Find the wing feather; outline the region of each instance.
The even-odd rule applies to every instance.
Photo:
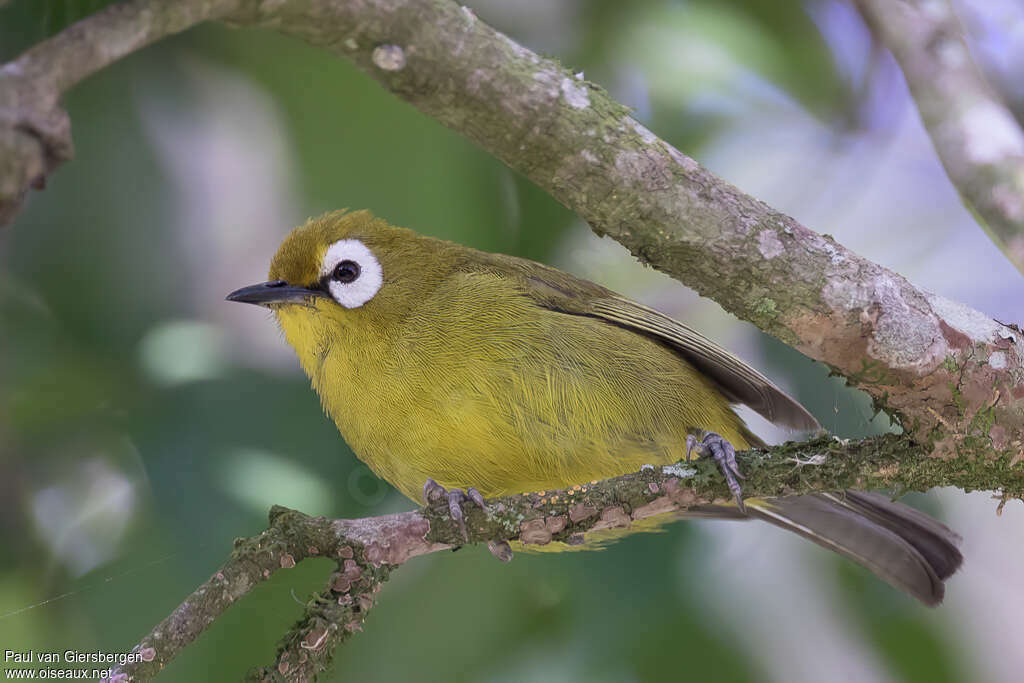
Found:
[[[519,258],[485,254],[477,252],[488,269],[519,277],[526,294],[542,306],[568,314],[594,317],[653,338],[673,349],[705,375],[730,402],[746,405],[773,423],[799,430],[817,430],[821,428],[817,420],[798,402],[745,362],[695,330],[656,310],[635,302],[601,286],[545,265]],[[472,268],[479,268],[478,262]]]
[[[617,295],[611,298],[602,298],[591,301],[589,307],[592,313],[609,321],[652,336],[672,347],[706,375],[731,402],[746,405],[773,423],[801,430],[815,430],[820,428],[819,423],[802,405],[779,388],[763,375],[739,358],[684,324],[658,311]]]

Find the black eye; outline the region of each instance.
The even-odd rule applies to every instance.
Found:
[[[350,260],[343,260],[338,263],[333,270],[331,276],[333,280],[343,283],[351,283],[359,277],[361,270],[357,262]]]

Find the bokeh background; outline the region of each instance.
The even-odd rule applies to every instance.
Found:
[[[227,291],[264,279],[270,257],[290,227],[327,209],[366,207],[400,225],[481,248],[533,257],[593,279],[685,319],[760,367],[801,399],[832,432],[848,438],[888,430],[863,397],[816,365],[591,234],[573,214],[464,139],[390,96],[347,63],[272,32],[205,26],[137,53],[81,84],[67,98],[77,150],[0,238],[0,649],[125,651],[220,565],[235,538],[260,532],[273,502],[338,518],[372,515],[413,507],[356,460],[322,412],[295,359],[264,311],[223,301]],[[948,490],[907,497],[962,532],[966,562],[941,609],[928,610],[826,551],[764,525],[721,522],[675,524],[664,534],[632,537],[602,552],[523,556],[504,566],[479,547],[417,559],[394,574],[362,633],[339,653],[330,681],[1018,681],[1023,670],[1024,505],[1012,501],[998,518],[992,496]],[[939,165],[894,61],[873,43],[852,7],[841,1],[735,0],[557,2],[480,0],[471,5],[480,17],[534,50],[556,56],[634,108],[638,119],[727,180],[920,285],[1006,321],[1021,321],[1024,282],[966,213]],[[163,681],[234,681],[250,666],[271,662],[274,644],[332,568],[327,560],[280,573],[234,607],[164,671]],[[958,3],[974,57],[1020,114],[1024,109],[1024,10],[1013,0]],[[0,10],[0,59],[4,60],[106,2],[95,0],[16,0]],[[787,436],[755,423],[768,438]]]

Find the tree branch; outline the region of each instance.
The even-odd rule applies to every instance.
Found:
[[[924,124],[948,176],[987,233],[1018,269],[1024,274],[1024,133],[1005,104],[984,79],[972,61],[953,8],[948,0],[856,0],[861,14],[877,38],[888,47],[899,63]]]
[[[42,190],[46,178],[57,166],[73,157],[69,118],[57,102],[64,93],[87,76],[155,41],[210,19],[221,17],[240,6],[243,0],[212,0],[173,2],[150,1],[115,4],[72,25],[55,37],[37,45],[0,69],[0,227],[12,221],[30,186]]]
[[[92,16],[31,50],[0,73],[0,93],[25,84],[16,77],[29,64],[51,91],[74,81],[137,45],[207,17],[223,16],[235,25],[263,25],[288,33],[348,58],[392,92],[443,123],[463,133],[584,217],[598,234],[614,237],[636,256],[815,359],[824,362],[869,394],[921,441],[934,441],[939,456],[968,451],[979,456],[1017,453],[1024,439],[1024,338],[1019,331],[964,306],[914,287],[898,274],[866,260],[719,179],[637,122],[597,85],[581,80],[552,60],[542,58],[484,24],[468,9],[445,0],[367,0],[357,3],[320,0],[242,1],[228,14],[234,3],[182,0],[174,5],[174,21],[153,21],[166,2],[139,0]],[[117,30],[136,37],[115,54],[98,49]],[[31,180],[38,165],[30,155],[12,176]],[[10,187],[14,156],[0,171],[0,189]],[[85,67],[69,55],[79,51],[86,55],[107,54]],[[70,75],[42,75],[46,68],[60,70],[74,61]]]
[[[280,642],[274,664],[249,672],[249,680],[308,681],[329,666],[336,648],[361,627],[389,573],[412,558],[458,545],[518,541],[542,546],[553,542],[577,545],[592,541],[594,532],[627,527],[635,521],[661,516],[666,523],[673,519],[670,514],[708,503],[732,501],[727,487],[712,459],[661,467],[645,466],[642,471],[569,489],[511,496],[487,501],[487,510],[467,506],[465,540],[443,501],[421,510],[356,520],[326,520],[276,506],[270,512],[270,528],[255,537],[237,540],[230,559],[133,648],[133,660],[113,672],[110,682],[150,680],[232,604],[275,573],[313,556],[330,558],[339,563],[322,592],[311,597],[301,618]],[[1012,471],[1004,460],[939,459],[923,457],[923,449],[907,437],[892,434],[855,441],[843,441],[829,437],[799,444],[789,443],[764,451],[751,450],[738,454],[739,463],[748,476],[743,485],[747,496],[765,497],[850,489],[926,490],[934,486],[956,486],[969,491],[1002,488],[1007,496],[1024,494],[1024,473]]]
[[[389,90],[441,122],[467,135],[587,220],[596,233],[613,237],[640,258],[817,360],[823,361],[873,396],[885,411],[902,416],[904,425],[922,440],[936,440],[943,455],[968,447],[978,454],[1019,448],[1024,438],[1024,362],[1021,333],[968,308],[913,287],[901,276],[864,259],[724,182],[642,126],[596,85],[580,80],[554,61],[540,57],[484,24],[468,10],[444,0],[379,0],[339,5],[328,0],[294,0],[268,14],[256,11],[237,20],[271,26],[349,58]]]

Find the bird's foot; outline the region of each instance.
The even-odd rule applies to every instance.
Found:
[[[431,478],[428,478],[423,488],[423,499],[428,504],[446,499],[450,517],[458,523],[464,539],[468,539],[464,518],[463,505],[470,500],[482,509],[486,509],[483,497],[477,489],[471,487],[464,491],[460,489],[447,490]]]
[[[730,442],[720,435],[714,432],[702,432],[702,438],[692,434],[687,436],[686,461],[691,460],[691,451],[696,449],[700,455],[711,457],[718,465],[725,479],[730,491],[734,496],[738,507],[741,512],[745,511],[742,495],[742,489],[737,479],[746,479],[739,471],[736,460],[736,451]]]

